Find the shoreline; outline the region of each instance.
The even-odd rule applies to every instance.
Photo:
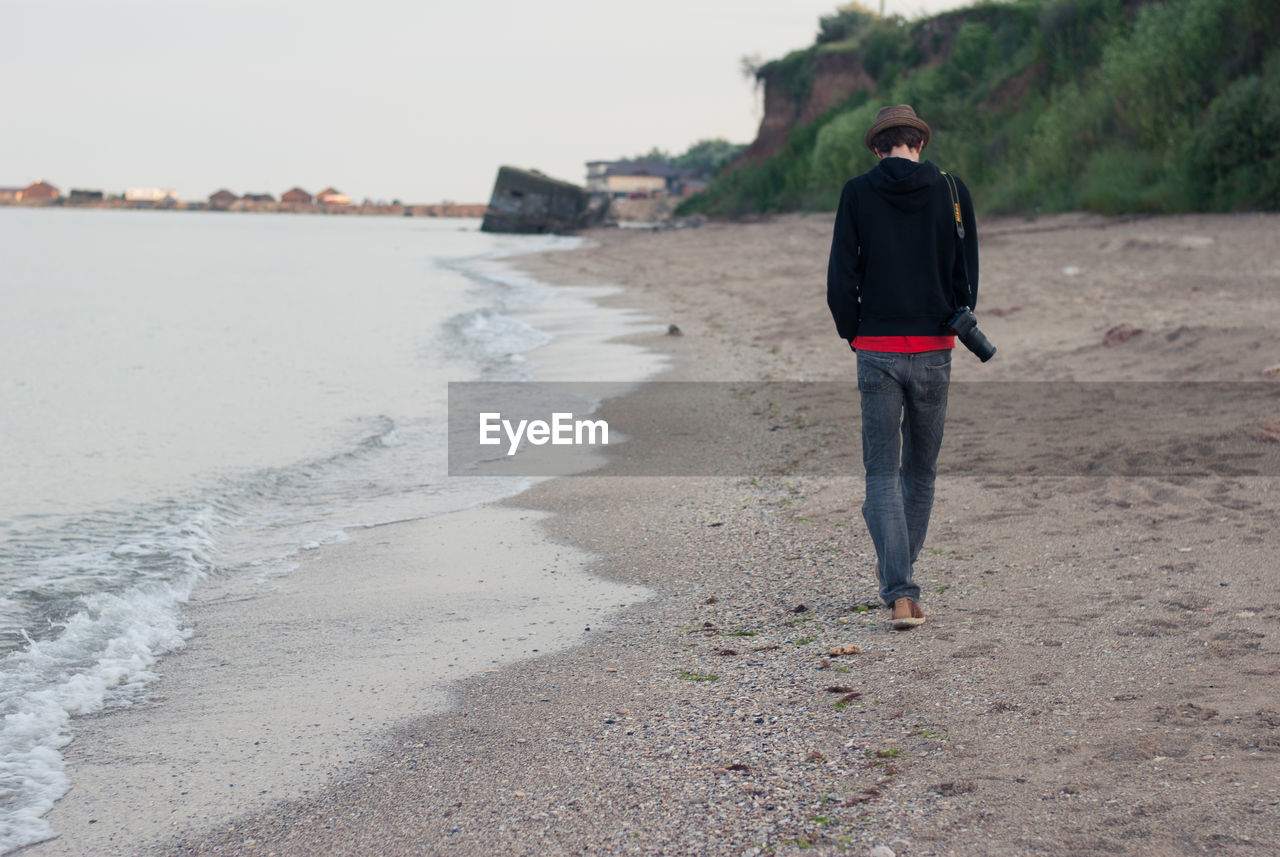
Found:
[[[541,525],[553,539],[592,551],[591,577],[646,587],[654,596],[614,615],[608,628],[558,652],[464,680],[453,688],[459,705],[388,732],[377,753],[319,791],[144,851],[149,854],[530,854],[609,851],[635,854],[864,853],[877,844],[911,855],[1271,853],[1279,844],[1272,819],[1280,800],[1280,716],[1275,713],[1280,586],[1268,568],[1277,545],[1275,478],[940,478],[933,527],[918,569],[930,622],[911,633],[890,632],[875,598],[871,545],[859,526],[860,478],[635,478],[607,463],[599,474],[543,481],[501,507],[554,513]],[[1253,378],[1272,362],[1280,310],[1275,249],[1258,240],[1277,224],[1274,216],[1227,219],[1202,217],[1125,220],[1047,218],[1031,239],[1019,222],[987,224],[984,237],[984,330],[1003,350],[996,378]],[[618,282],[626,288],[599,301],[639,309],[685,335],[639,334],[625,340],[664,349],[676,362],[664,380],[833,380],[852,364],[835,339],[819,293],[830,219],[810,216],[671,232],[598,235],[596,246],[514,262],[540,279],[560,284]],[[746,440],[777,423],[767,409],[724,426]],[[636,402],[624,396],[601,406],[611,425],[625,427]],[[1117,349],[1103,343],[1105,331],[1122,322],[1145,331]],[[982,377],[974,360],[957,360],[957,378]],[[1084,258],[1096,267],[1083,281],[1065,270]],[[853,656],[828,656],[828,646],[860,645]],[[1203,290],[1232,298],[1203,305]]]
[[[402,720],[445,709],[456,679],[567,646],[587,628],[604,626],[617,606],[649,597],[642,588],[607,583],[583,574],[591,555],[547,537],[539,523],[548,513],[504,508],[506,489],[474,505],[371,526],[349,526],[340,541],[298,546],[290,571],[265,578],[208,575],[183,604],[182,626],[195,631],[184,646],[162,655],[154,670],[160,677],[140,699],[74,719],[70,743],[61,750],[71,787],[44,816],[56,835],[9,852],[34,855],[119,853],[202,830],[220,819],[315,791],[379,745],[378,738]],[[662,366],[648,350],[614,343],[618,336],[643,328],[644,319],[626,311],[602,312],[588,300],[612,289],[576,290],[572,295],[523,275],[510,265],[526,251],[457,260],[447,266],[510,291],[501,310],[551,340],[524,354],[535,355],[536,374],[552,379],[583,365],[586,355],[600,378],[645,376]],[[515,477],[508,481],[519,494],[534,480]]]
[[[222,206],[196,201],[180,201],[169,204],[145,201],[112,200],[97,202],[65,202],[61,199],[54,201],[39,201],[29,202],[0,200],[0,208],[33,209],[170,211],[199,211],[223,213],[308,214],[358,216],[392,216],[464,219],[481,219],[488,207],[487,203],[367,204],[296,203],[276,202],[250,202],[237,200],[235,204]]]
[[[545,538],[538,523],[547,515],[489,504],[426,518],[359,529],[346,541],[303,552],[296,570],[276,578],[268,590],[244,580],[208,581],[186,607],[187,620],[198,631],[185,648],[165,656],[159,668],[163,676],[146,702],[78,719],[73,742],[64,750],[72,787],[45,818],[61,835],[14,852],[33,855],[121,853],[177,835],[196,835],[223,819],[314,792],[386,746],[381,737],[410,714],[423,716],[449,709],[453,676],[478,674],[572,644],[583,625],[600,627],[616,604],[645,598],[644,590],[600,582],[581,573],[588,555]],[[477,547],[495,528],[503,533],[497,544]],[[527,566],[540,569],[533,575],[516,573]],[[432,557],[431,570],[423,568],[422,557]]]

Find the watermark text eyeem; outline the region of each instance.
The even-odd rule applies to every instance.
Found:
[[[556,412],[551,415],[551,421],[522,419],[515,423],[501,417],[501,412],[484,412],[479,414],[479,444],[484,445],[500,445],[505,434],[508,444],[507,456],[515,455],[522,439],[532,445],[539,446],[549,443],[553,445],[609,445],[609,426],[606,420],[576,420],[571,412]]]

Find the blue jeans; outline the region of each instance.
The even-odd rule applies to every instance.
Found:
[[[862,511],[876,551],[881,599],[888,605],[901,596],[919,600],[920,587],[913,580],[913,567],[925,540],[933,502],[937,460],[943,436],[951,362],[950,350],[909,354],[857,351],[858,384],[861,396],[863,461],[866,477],[866,497]]]

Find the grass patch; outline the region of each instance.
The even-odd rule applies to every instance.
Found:
[[[716,674],[702,673],[683,670],[679,670],[678,673],[680,679],[697,682],[714,682],[720,677]]]

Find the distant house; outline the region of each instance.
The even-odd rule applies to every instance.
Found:
[[[101,190],[71,189],[68,201],[72,204],[90,204],[103,202],[104,194]]]
[[[18,200],[25,202],[41,202],[57,200],[60,196],[59,190],[54,186],[43,181],[38,181],[22,190]]]
[[[665,163],[653,161],[628,161],[614,162],[598,161],[588,163],[587,188],[589,192],[606,194],[615,199],[621,199],[636,195],[650,196],[663,194],[667,190],[669,168]]]
[[[342,205],[350,204],[350,197],[334,188],[330,187],[322,191],[316,195],[316,201],[321,204]]]
[[[124,197],[127,202],[143,202],[158,203],[168,200],[176,202],[178,198],[178,190],[170,188],[153,188],[129,188],[125,190]]]
[[[21,199],[23,188],[15,187],[0,187],[0,203],[5,202],[15,202]]]
[[[209,206],[214,209],[219,210],[224,210],[228,208],[237,200],[237,195],[226,189],[221,189],[213,194],[208,198]]]
[[[299,204],[310,205],[313,200],[311,194],[300,188],[294,187],[283,194],[281,198],[281,203]]]
[[[253,193],[246,193],[240,199],[246,202],[257,203],[273,203],[276,201],[273,195],[266,193],[257,194]]]
[[[606,191],[607,185],[605,181],[605,177],[609,169],[617,162],[609,161],[592,161],[586,163],[587,171],[586,189],[593,193],[601,193]]]
[[[691,169],[672,166],[664,161],[641,160],[637,161],[595,161],[587,163],[587,188],[589,192],[606,195],[615,199],[641,196],[646,197],[665,195],[679,196],[691,192],[687,185],[698,182],[705,182],[706,177]]]

